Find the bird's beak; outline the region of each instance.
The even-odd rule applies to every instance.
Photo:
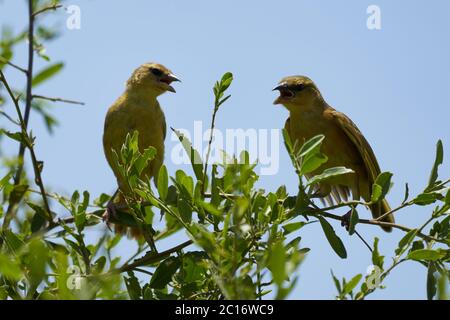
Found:
[[[172,73],[165,75],[159,80],[167,84],[167,91],[169,91],[175,93],[176,93],[176,91],[170,84],[173,82],[181,82],[181,80],[173,74]]]
[[[287,90],[287,83],[284,82],[279,84],[274,88],[273,87],[272,91],[278,91],[280,92],[280,96],[279,96],[275,99],[273,103],[275,105],[284,103],[283,102],[283,98],[282,94],[281,94],[283,90]]]

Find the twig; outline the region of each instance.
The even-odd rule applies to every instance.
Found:
[[[28,73],[29,72],[25,69],[11,62],[5,58],[1,56],[0,57],[0,62],[3,63],[4,63],[16,69],[17,70],[22,72],[27,75]]]
[[[139,272],[147,274],[151,276],[153,276],[153,273],[143,269],[139,268],[135,268],[132,270]]]
[[[85,103],[83,102],[72,100],[65,99],[59,98],[50,97],[39,95],[33,95],[32,98],[35,99],[39,99],[46,100],[54,102],[60,102],[72,104],[81,105],[85,105]]]
[[[371,252],[373,252],[373,249],[371,247],[363,237],[355,230],[354,231],[354,232],[358,237],[366,246],[370,251]]]
[[[398,229],[407,232],[408,232],[414,229],[394,223],[380,221],[374,220],[363,219],[359,219],[358,223],[365,224],[381,226],[390,227]],[[332,214],[331,213],[319,210],[315,210],[314,208],[310,208],[310,211],[305,212],[306,215],[312,216],[319,215],[332,219],[340,221],[344,221],[344,218],[338,215]],[[446,244],[448,243],[446,241],[437,239],[418,232],[417,236],[427,241],[434,241]]]
[[[36,11],[37,12],[32,13],[33,18],[37,16],[38,15],[50,10],[55,10],[62,7],[62,5],[60,4],[54,4],[49,6],[48,6]]]
[[[20,123],[15,120],[11,117],[5,112],[1,110],[0,109],[0,114],[1,114],[14,124],[20,126]]]
[[[391,210],[383,214],[375,219],[373,220],[379,221],[383,220],[383,219],[389,215],[390,215],[404,208],[413,204],[413,201],[409,201],[402,204],[398,207]]]
[[[204,167],[204,172],[202,184],[202,194],[205,193],[205,186],[207,174],[208,164],[209,159],[210,155],[213,136],[215,125],[215,121],[216,115],[218,111],[217,103],[216,102],[212,117],[210,129],[211,130],[210,135],[209,142],[208,140],[208,145],[205,162]]]

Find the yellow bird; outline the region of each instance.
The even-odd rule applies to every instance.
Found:
[[[166,124],[164,114],[156,97],[168,91],[176,93],[171,83],[175,81],[180,81],[172,72],[161,64],[153,63],[146,63],[137,68],[126,83],[126,90],[114,103],[109,109],[106,115],[104,126],[103,143],[105,156],[117,179],[118,185],[118,190],[109,203],[105,217],[107,221],[111,213],[115,214],[115,208],[124,206],[123,194],[129,193],[127,185],[116,166],[113,150],[119,153],[128,133],[132,134],[136,129],[139,133],[138,144],[141,152],[151,146],[157,149],[156,156],[143,171],[142,177],[152,178],[156,177],[163,162],[164,156],[164,141],[166,134]]]
[[[373,150],[363,135],[354,123],[344,114],[329,106],[312,80],[304,76],[290,76],[282,79],[274,89],[279,91],[280,95],[273,104],[283,104],[288,110],[290,115],[285,124],[285,128],[293,142],[297,141],[299,145],[316,135],[323,134],[325,138],[322,144],[322,152],[328,157],[328,161],[315,171],[311,173],[309,177],[320,173],[325,169],[338,166],[345,166],[355,172],[339,176],[319,184],[318,194],[330,204],[347,201],[351,191],[353,200],[359,200],[361,196],[366,202],[370,202],[372,185],[381,171]],[[387,201],[383,200],[370,206],[373,218],[377,218],[391,210]],[[382,221],[393,223],[395,218],[391,215],[387,215]],[[389,232],[393,228],[383,225],[384,230]]]

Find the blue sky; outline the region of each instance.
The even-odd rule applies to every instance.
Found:
[[[94,195],[115,190],[115,180],[104,158],[101,140],[105,111],[123,91],[125,82],[134,68],[147,61],[158,61],[171,69],[184,81],[176,85],[177,93],[160,97],[169,126],[192,129],[195,120],[210,121],[213,83],[226,71],[233,71],[235,79],[230,90],[232,97],[220,111],[217,122],[217,128],[270,129],[283,127],[288,111],[272,104],[276,94],[270,90],[284,75],[305,74],[315,81],[328,103],[352,118],[372,145],[383,171],[394,171],[394,186],[389,196],[392,207],[402,200],[405,181],[410,184],[412,195],[425,186],[434,157],[435,143],[440,137],[448,154],[450,140],[448,91],[450,68],[449,22],[450,1],[436,0],[431,3],[401,0],[344,1],[221,1],[113,1],[66,1],[81,8],[81,30],[68,30],[65,26],[66,15],[63,11],[44,21],[49,24],[59,26],[63,36],[47,46],[47,53],[54,61],[66,61],[66,68],[51,81],[36,89],[36,93],[85,101],[84,107],[60,104],[54,105],[53,112],[60,123],[53,136],[48,135],[39,118],[32,116],[30,124],[38,138],[36,151],[45,164],[43,179],[56,191],[68,194],[77,189],[90,191]],[[318,224],[302,229],[303,245],[312,249],[299,271],[300,280],[290,299],[334,298],[335,290],[330,274],[330,268],[339,277],[364,273],[370,262],[370,253],[356,237],[350,237],[336,224],[336,228],[346,245],[349,257],[342,261],[331,250]],[[387,289],[374,293],[370,298],[407,299],[426,299],[426,271],[420,264],[409,263],[401,266],[386,279]],[[292,194],[296,189],[296,178],[286,154],[282,148],[279,174],[261,177],[258,186],[270,191],[285,183]],[[10,25],[15,31],[21,30],[25,17],[25,1],[0,0],[0,25]],[[359,230],[367,240],[380,237],[381,252],[389,257],[403,233],[397,231],[387,234],[371,226],[361,226]],[[395,218],[401,225],[414,226],[425,220],[432,208],[422,207],[400,211]],[[373,3],[381,8],[381,30],[368,30],[366,26],[366,8]],[[23,83],[23,77],[9,68],[7,76],[16,83]],[[441,168],[442,177],[450,177],[449,160]],[[128,254],[133,244],[128,242],[120,247],[119,253]],[[13,62],[25,66],[25,55],[18,53]],[[16,152],[16,146],[2,144],[3,152]],[[181,234],[163,245],[168,247],[186,236]],[[169,172],[173,174],[178,167],[168,161]],[[36,69],[43,67],[46,63],[37,58]],[[167,138],[166,144],[168,151],[174,144]],[[369,213],[361,209],[360,216],[368,217]]]

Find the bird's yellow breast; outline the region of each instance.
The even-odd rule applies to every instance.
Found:
[[[155,158],[144,170],[142,175],[148,178],[154,177],[163,163],[164,155],[165,122],[164,115],[156,99],[153,103],[143,104],[127,97],[121,97],[109,108],[105,121],[103,141],[105,155],[119,183],[119,188],[124,189],[125,184],[116,167],[112,150],[119,152],[128,133],[133,133],[135,130],[139,132],[139,148],[141,152],[151,146],[157,149],[157,154]]]

